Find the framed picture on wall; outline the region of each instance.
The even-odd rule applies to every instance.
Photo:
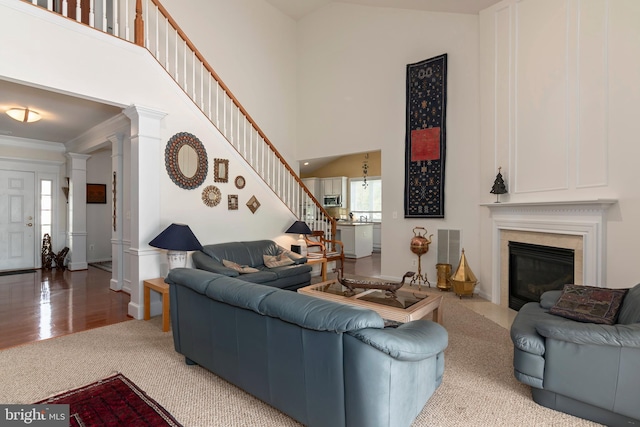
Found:
[[[106,197],[106,184],[87,184],[86,189],[86,204],[107,204]]]

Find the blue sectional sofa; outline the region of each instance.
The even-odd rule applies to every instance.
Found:
[[[258,240],[254,241],[234,242],[205,245],[201,251],[194,252],[192,256],[193,263],[196,268],[224,275],[230,277],[235,277],[241,280],[289,290],[295,290],[310,284],[312,267],[306,264],[307,259],[296,255],[281,247],[271,240]],[[264,255],[275,256],[284,252],[289,254],[292,258],[292,264],[271,268],[267,267],[264,262]],[[243,273],[223,265],[224,260],[230,261],[257,271],[247,273]]]
[[[448,334],[441,325],[427,320],[413,321],[394,328],[385,328],[383,319],[374,311],[340,304],[196,269],[177,268],[170,271],[166,280],[170,285],[171,318],[175,350],[184,356],[187,363],[200,365],[302,423],[310,427],[345,426],[356,427],[409,426],[442,381],[444,369],[444,351],[448,343]]]

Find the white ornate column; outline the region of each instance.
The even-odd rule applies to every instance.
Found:
[[[87,160],[92,156],[83,154],[67,153],[67,176],[70,178],[69,185],[68,213],[67,218],[68,222],[67,226],[68,234],[67,238],[69,250],[69,260],[67,266],[70,271],[81,270],[86,270],[88,267],[86,254],[87,250],[86,189],[86,168]]]
[[[131,119],[130,153],[130,211],[125,211],[125,218],[130,218],[130,247],[128,252],[130,281],[130,291],[131,299],[128,309],[128,314],[137,319],[143,319],[143,280],[160,276],[159,265],[159,252],[147,245],[155,236],[160,226],[160,173],[163,169],[160,134],[161,122],[166,113],[139,106],[130,106],[124,110],[125,115]]]

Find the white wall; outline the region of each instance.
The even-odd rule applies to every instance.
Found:
[[[434,235],[431,250],[422,257],[423,272],[435,285],[436,277],[436,235],[439,228],[461,229],[466,255],[472,269],[479,267],[479,236],[477,214],[480,194],[490,190],[492,181],[478,183],[479,167],[478,54],[478,15],[434,13],[333,3],[300,20],[298,26],[298,154],[300,159],[382,150],[383,205],[382,252],[382,276],[398,279],[406,272],[417,268],[411,264],[418,258],[410,251],[410,240],[415,226],[424,227]],[[447,124],[445,198],[445,219],[404,219],[404,181],[406,65],[443,54],[448,53]]]
[[[112,259],[111,246],[113,202],[112,183],[112,173],[111,150],[102,150],[92,153],[87,162],[87,166],[86,179],[88,184],[106,184],[106,204],[87,204],[86,211],[87,219],[86,223],[87,233],[87,262],[92,262],[103,261]]]
[[[608,211],[606,283],[594,284],[614,288],[634,286],[638,281],[635,245],[640,229],[637,219],[640,215],[640,194],[637,188],[636,165],[640,152],[637,136],[640,132],[640,121],[636,118],[640,97],[638,78],[640,71],[640,2],[633,0],[558,1],[554,0],[506,0],[480,13],[481,126],[482,168],[479,178],[481,182],[491,183],[500,165],[510,193],[503,201],[526,201],[587,200],[601,198],[617,199],[618,203]],[[498,278],[492,277],[491,224],[488,209],[481,207],[481,280],[488,286]],[[482,192],[481,202],[493,202],[495,196]]]
[[[132,196],[137,200],[138,192],[159,191],[160,198],[154,207],[160,212],[160,225],[149,230],[140,240],[147,242],[172,222],[188,223],[203,244],[245,239],[273,238],[286,244],[294,239],[284,234],[294,218],[273,193],[253,171],[241,161],[239,155],[193,104],[146,50],[63,19],[22,2],[2,0],[0,4],[0,35],[7,43],[0,52],[0,76],[119,106],[138,105],[166,113],[160,132],[161,143],[156,153],[160,179],[157,189],[131,189]],[[196,190],[185,190],[176,186],[166,173],[164,162],[164,150],[166,143],[174,134],[185,131],[195,134],[203,143],[207,151],[210,168],[206,182]],[[230,160],[229,168],[231,181],[227,184],[213,183],[213,158],[226,158]],[[223,200],[216,208],[206,207],[201,200],[201,191],[207,185],[216,185],[221,189]],[[240,208],[236,211],[227,210],[227,194],[239,194]],[[256,195],[262,205],[254,215],[245,205],[252,195]],[[243,190],[236,189],[232,179],[242,174],[248,182]],[[29,40],[16,35],[25,31],[30,32]],[[147,247],[135,248],[143,253],[154,249]],[[51,47],[50,40],[56,40],[55,47]],[[43,74],[42,69],[52,70]]]
[[[279,151],[296,170],[296,102],[296,23],[263,0],[216,0],[198,1],[166,0],[162,3],[179,25],[217,73]]]

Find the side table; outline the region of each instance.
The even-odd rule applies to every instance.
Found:
[[[162,314],[163,332],[169,331],[169,321],[170,323],[169,310],[170,303],[169,296],[169,284],[165,283],[163,278],[156,278],[152,279],[143,280],[144,294],[144,320],[150,320],[150,289],[160,293],[162,297]]]
[[[310,265],[314,264],[321,263],[321,269],[322,281],[326,281],[327,267],[327,258],[322,257],[324,258],[307,258],[307,264],[311,264]]]

